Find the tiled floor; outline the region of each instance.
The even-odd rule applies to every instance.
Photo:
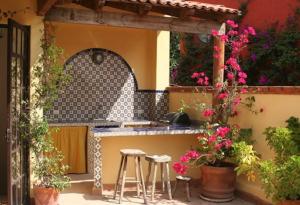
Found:
[[[88,180],[84,181],[84,182],[76,180],[76,182],[72,183],[72,187],[64,191],[60,196],[59,205],[111,205],[118,204],[118,197],[115,201],[113,198],[113,190],[105,190],[103,197],[91,195],[91,191],[92,187],[92,182]],[[196,187],[192,187],[192,198],[190,203],[185,200],[185,195],[183,191],[183,187],[179,187],[174,200],[168,200],[166,194],[157,193],[154,202],[148,201],[150,205],[213,205],[217,203],[206,202],[202,200],[198,197],[199,193],[198,189]],[[122,204],[126,205],[143,204],[143,199],[136,197],[136,192],[124,192],[124,198]],[[241,199],[237,198],[231,202],[225,203],[218,203],[218,205],[254,205]],[[151,198],[148,195],[148,200]]]

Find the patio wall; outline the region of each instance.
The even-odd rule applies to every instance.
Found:
[[[64,49],[66,60],[77,53],[84,50],[92,48],[100,48],[109,50],[114,52],[121,56],[129,65],[132,69],[137,79],[138,87],[140,89],[163,90],[168,86],[169,80],[169,32],[148,30],[142,29],[122,28],[106,26],[75,24],[53,23],[55,30],[57,44]]]
[[[277,89],[277,91],[265,91],[262,93],[259,92],[245,95],[244,97],[251,95],[255,96],[256,100],[256,107],[265,109],[262,113],[255,115],[244,109],[240,109],[240,115],[231,121],[232,123],[236,123],[245,128],[253,128],[253,138],[256,142],[254,146],[257,151],[261,155],[263,159],[270,159],[273,155],[271,151],[267,145],[265,140],[265,136],[262,134],[266,127],[271,126],[285,126],[285,122],[290,116],[294,116],[300,118],[300,111],[299,107],[300,103],[300,88],[296,89],[295,88],[293,92],[287,91],[293,94],[287,94],[286,89]],[[170,106],[170,111],[176,111],[180,106],[180,100],[185,100],[188,104],[192,102],[193,96],[192,89],[173,90],[173,92],[171,88],[169,96]],[[259,182],[253,183],[247,182],[246,178],[240,177],[238,181],[238,187],[239,189],[253,194],[261,198],[266,199],[264,194],[259,185]],[[188,109],[187,111],[193,119],[201,119],[199,112],[195,112],[193,109]],[[210,94],[207,95],[205,100],[209,102],[209,98]],[[198,99],[204,98],[200,96]],[[193,177],[199,177],[198,175]]]

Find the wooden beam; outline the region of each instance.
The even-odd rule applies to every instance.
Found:
[[[139,10],[138,11],[139,15],[143,16],[148,14],[151,10],[152,9],[152,5],[148,3],[144,3],[146,4],[143,4],[139,6]]]
[[[195,15],[196,11],[195,9],[183,8],[185,9],[181,9],[180,12],[179,17],[182,19],[186,19],[190,18],[190,17]]]
[[[91,24],[94,25],[107,25],[121,27],[139,28],[144,29],[160,30],[180,32],[195,33],[202,33],[209,34],[213,28],[219,30],[220,24],[216,22],[207,20],[182,20],[177,18],[157,16],[141,16],[137,15],[120,13],[104,12],[97,12],[89,10],[76,9],[70,8],[61,8],[57,7],[50,10],[45,17],[45,21],[55,21],[69,23]]]
[[[38,9],[37,14],[41,16],[44,16],[51,8],[57,1],[58,0],[38,0]]]

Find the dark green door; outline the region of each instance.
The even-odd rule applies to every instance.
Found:
[[[23,103],[29,101],[29,82],[30,78],[29,69],[29,54],[30,48],[29,44],[30,36],[30,28],[27,26],[21,25],[10,19],[8,21],[8,62],[7,78],[8,82],[7,86],[8,90],[7,95],[8,102],[7,107],[8,112],[7,129],[7,137],[6,135],[8,151],[8,199],[9,205],[29,205],[29,154],[28,139],[22,139],[20,136],[20,119],[23,114],[28,114],[29,110]]]

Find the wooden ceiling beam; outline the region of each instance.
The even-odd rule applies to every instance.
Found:
[[[57,1],[58,0],[38,0],[38,9],[37,14],[41,16],[44,16],[51,8]]]
[[[148,14],[151,10],[153,6],[151,5],[153,4],[146,3],[141,5],[140,4],[138,11],[139,15],[143,16]]]
[[[158,16],[143,16],[131,14],[120,13],[104,12],[106,11],[97,12],[90,10],[67,8],[55,7],[50,10],[45,17],[45,21],[52,21],[68,23],[75,23],[97,25],[105,25],[121,27],[146,29],[157,30],[174,31],[176,32],[199,33],[209,34],[212,29],[220,30],[220,23],[214,21],[198,19],[196,20],[191,19],[187,20],[183,20],[178,18]]]

